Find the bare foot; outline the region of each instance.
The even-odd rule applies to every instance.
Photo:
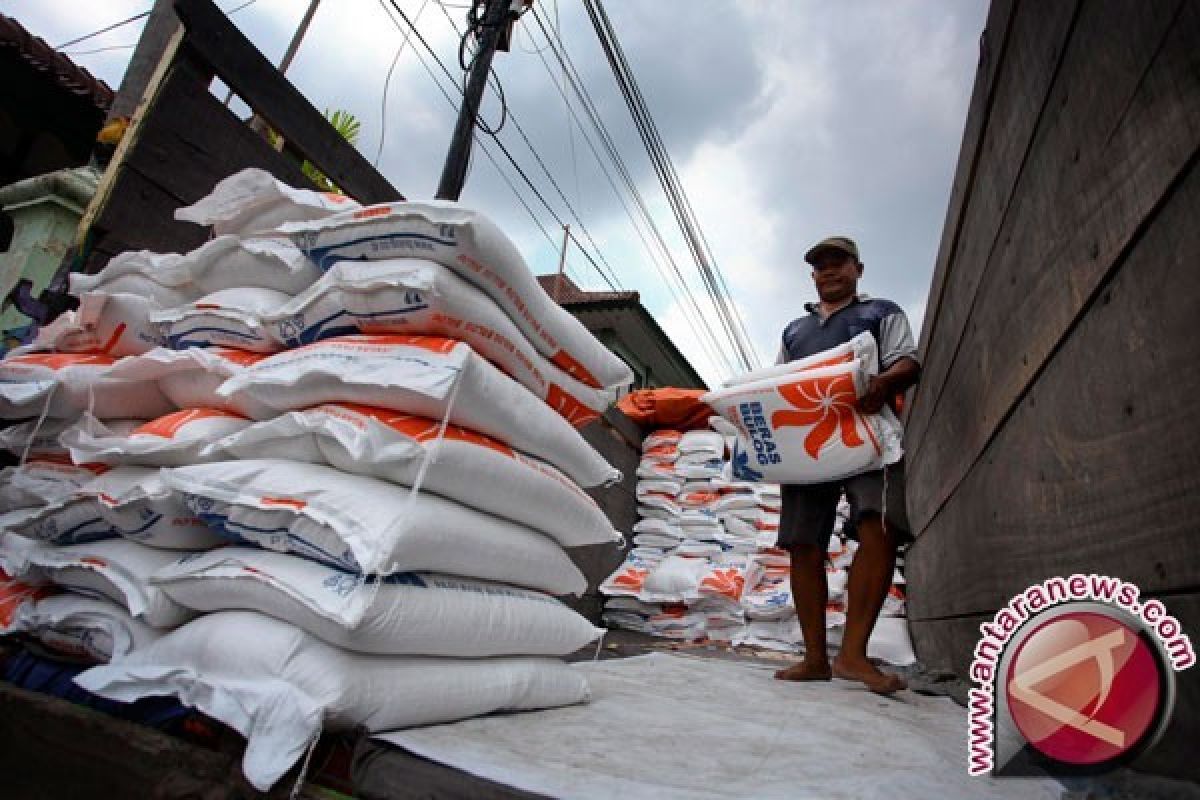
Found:
[[[774,675],[775,679],[790,681],[829,681],[833,677],[829,663],[823,660],[811,663],[806,659],[802,661],[784,669],[778,670]]]
[[[871,692],[883,695],[888,695],[903,689],[907,688],[907,683],[898,676],[884,673],[868,661],[860,663],[850,663],[842,662],[840,658],[834,660],[832,667],[832,673],[834,677],[863,683]]]

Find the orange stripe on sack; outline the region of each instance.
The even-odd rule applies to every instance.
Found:
[[[596,378],[578,361],[564,350],[560,350],[549,360],[568,374],[585,384],[594,388],[603,388]]]
[[[117,325],[109,339],[101,349],[102,353],[107,354],[112,351],[127,328],[127,324],[122,322]]]
[[[354,212],[352,219],[359,220],[380,217],[385,217],[391,214],[391,207],[387,205],[382,205],[365,208]]]
[[[173,439],[182,427],[192,422],[204,419],[221,418],[247,419],[241,415],[217,409],[204,408],[181,410],[158,418],[136,428],[131,435],[142,435],[153,436],[166,439]]]
[[[291,507],[299,510],[305,508],[307,504],[306,501],[289,498],[261,497],[260,502],[264,505],[273,505]]]
[[[117,359],[103,353],[35,353],[26,354],[5,359],[5,364],[17,364],[37,366],[44,366],[56,370],[71,366],[86,365],[106,366],[114,364]]]
[[[546,403],[575,427],[579,428],[584,426],[598,418],[599,414],[586,406],[555,384],[550,384],[547,392]]]

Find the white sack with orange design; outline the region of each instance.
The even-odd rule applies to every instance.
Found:
[[[837,480],[880,468],[901,459],[901,424],[886,406],[879,414],[863,414],[857,407],[857,398],[864,392],[875,365],[873,361],[856,358],[846,363],[792,372],[711,392],[701,399],[740,430],[732,464],[735,479],[791,484],[809,484]]]
[[[493,438],[449,423],[441,432],[438,420],[375,407],[343,404],[328,404],[291,412],[232,433],[217,443],[214,449],[244,458],[284,458],[328,464],[346,472],[378,478],[409,487],[421,480],[421,491],[430,491],[472,507],[535,528],[567,546],[609,543],[619,538],[600,505],[557,468],[515,450]]]
[[[615,388],[628,385],[633,380],[632,370],[542,289],[511,239],[484,215],[449,202],[437,201],[430,203],[401,202],[382,204],[316,221],[281,225],[280,233],[287,236],[324,271],[337,261],[378,260],[415,256],[445,265],[490,296],[517,326],[533,346],[551,362],[586,385],[596,388]]]
[[[347,261],[335,262],[321,280],[262,318],[278,345],[293,348],[333,337],[362,333],[393,333],[443,336],[463,341],[580,428],[595,419],[614,401],[613,392],[587,386],[555,365],[538,352],[501,308],[488,296],[443,265],[421,259],[403,258],[367,262]]]

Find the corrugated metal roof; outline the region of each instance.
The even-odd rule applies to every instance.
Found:
[[[36,72],[45,76],[62,90],[86,100],[102,110],[107,110],[112,104],[114,92],[107,84],[73,62],[68,57],[57,51],[43,40],[27,31],[18,21],[0,13],[0,52],[9,51]]]

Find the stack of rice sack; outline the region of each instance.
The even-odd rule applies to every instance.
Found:
[[[78,400],[58,438],[74,464],[104,464],[105,476],[136,469],[141,477],[115,492],[93,491],[101,504],[172,502],[175,517],[214,539],[153,569],[146,586],[195,619],[162,639],[76,679],[83,687],[119,701],[169,693],[230,725],[248,738],[243,770],[257,788],[267,788],[299,758],[322,730],[364,726],[373,731],[585,701],[587,684],[560,659],[603,633],[553,596],[582,592],[587,584],[563,548],[621,540],[584,488],[610,483],[620,476],[575,430],[602,412],[630,370],[542,291],[511,242],[485,217],[450,204],[397,203],[338,212],[345,202],[284,186],[250,170],[219,183],[212,195],[177,216],[212,226],[225,251],[256,260],[227,272],[241,284],[155,309],[153,284],[177,290],[227,264],[191,254],[116,259],[100,274],[80,283],[81,310],[46,333],[37,347],[129,346],[126,357],[103,356],[102,378],[68,395]],[[125,403],[102,405],[97,391],[106,381],[163,406],[127,413]],[[97,287],[147,300],[105,317],[111,299],[85,313],[83,303]],[[111,420],[130,415],[150,421],[132,430]]]
[[[748,587],[756,586],[765,568],[759,554],[774,546],[778,522],[779,488],[730,480],[729,442],[723,431],[709,429],[687,431],[657,430],[645,437],[636,490],[641,520],[634,526],[634,545],[622,566],[601,584],[601,591],[608,595],[604,618],[608,624],[671,638],[732,641],[747,621],[743,604]]]

